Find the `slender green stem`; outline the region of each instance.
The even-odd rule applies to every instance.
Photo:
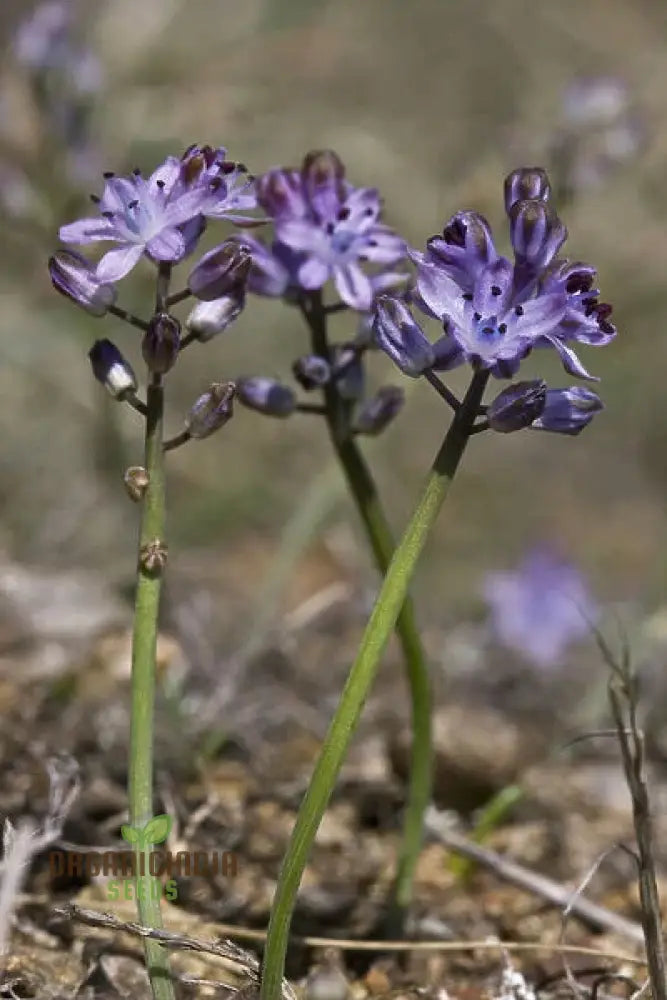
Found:
[[[140,530],[132,653],[130,757],[129,762],[129,799],[130,825],[142,829],[153,816],[153,725],[155,689],[155,667],[162,571],[166,557],[165,529],[166,525],[166,509],[163,443],[163,422],[164,396],[161,377],[154,374],[147,391],[145,446],[145,466],[149,479],[143,502]],[[150,876],[148,868],[151,845],[136,848],[137,871],[135,889],[139,919],[145,927],[162,928],[160,908],[160,881]],[[145,939],[144,947],[154,1000],[175,1000],[165,948],[156,941]],[[157,309],[163,308],[170,273],[163,267],[158,278]]]
[[[269,923],[262,971],[261,1000],[279,1000],[291,919],[299,886],[309,853],[373,681],[381,658],[406,597],[410,581],[431,529],[443,503],[469,438],[469,431],[475,419],[489,374],[483,371],[474,375],[461,407],[454,417],[406,530],[395,551],[361,642],[357,657],[352,667],[298,814],[279,876]]]
[[[431,761],[432,755],[430,678],[411,598],[407,595],[395,625],[403,654],[411,700],[413,738],[408,796],[404,818],[403,835],[387,926],[387,933],[393,937],[401,933],[411,899],[414,874],[422,843],[424,814],[431,797]],[[382,578],[386,575],[395,547],[394,539],[371,472],[352,434],[350,407],[340,396],[336,381],[332,380],[325,389],[325,413],[332,442],[363,524],[376,566]],[[331,360],[331,352],[327,337],[326,314],[319,294],[312,297],[304,310],[311,332],[313,350],[327,360]]]

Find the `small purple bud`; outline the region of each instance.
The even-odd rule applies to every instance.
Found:
[[[511,242],[515,252],[518,264],[528,266],[534,269],[542,269],[551,262],[567,237],[567,230],[551,207],[542,200],[533,199],[515,202],[509,213]]]
[[[365,382],[365,372],[360,352],[351,344],[343,344],[336,347],[335,360],[332,367],[332,378],[335,380],[340,397],[351,402],[359,401],[364,396]]]
[[[266,415],[278,417],[286,417],[291,415],[296,407],[296,398],[294,392],[287,386],[271,378],[260,376],[252,376],[238,379],[236,384],[238,401],[243,405]]]
[[[191,272],[188,278],[188,287],[194,296],[203,301],[215,300],[244,288],[252,263],[252,256],[250,248],[235,240],[228,240],[202,256]]]
[[[127,395],[136,391],[137,387],[137,380],[133,369],[115,345],[109,339],[103,339],[95,342],[88,353],[94,377],[105,386],[113,398],[122,401]]]
[[[297,359],[294,363],[292,369],[295,378],[306,391],[321,388],[330,382],[331,375],[331,367],[325,359],[316,355],[306,355]]]
[[[422,375],[425,370],[434,364],[435,358],[433,347],[413,318],[409,310],[402,301],[386,296],[377,299],[373,324],[374,334],[379,347],[389,356],[406,375],[416,378]]]
[[[508,214],[513,206],[517,201],[536,200],[547,202],[551,193],[551,187],[545,169],[537,167],[530,168],[520,168],[513,171],[505,178],[504,185],[505,206]]]
[[[317,150],[307,153],[304,159],[301,171],[303,189],[310,205],[320,219],[329,219],[337,212],[345,198],[344,178],[345,168],[339,157],[331,150]]]
[[[586,388],[578,386],[574,386],[567,389],[551,389],[547,391],[545,406],[541,415],[531,426],[535,429],[575,436],[580,433],[590,422],[595,414],[603,409],[603,405],[597,394]]]
[[[232,382],[213,383],[207,392],[200,396],[191,408],[185,420],[185,426],[193,439],[204,439],[216,431],[229,421],[233,415],[233,401],[236,391],[236,385]]]
[[[64,250],[58,252],[49,259],[49,271],[54,288],[93,316],[102,317],[107,313],[109,307],[116,302],[116,287],[112,284],[100,282],[95,276],[95,269],[80,255],[72,251]]]
[[[532,380],[517,383],[509,386],[498,394],[489,406],[487,414],[489,425],[493,430],[503,433],[509,433],[523,429],[531,425],[542,413],[545,406],[547,391],[546,381],[538,380]]]
[[[156,374],[162,375],[168,372],[174,365],[179,354],[181,329],[179,321],[168,313],[157,313],[152,317],[142,343],[142,355],[150,371]]]
[[[376,395],[366,401],[360,409],[355,422],[355,429],[357,433],[368,435],[378,435],[393,421],[403,407],[405,400],[405,394],[399,386],[383,386],[377,391]]]
[[[245,304],[245,293],[243,288],[237,288],[231,293],[219,299],[198,303],[191,312],[186,321],[186,329],[193,334],[201,342],[207,342],[217,335],[223,332],[231,325],[241,312]]]

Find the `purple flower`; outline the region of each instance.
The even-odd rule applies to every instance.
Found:
[[[381,204],[376,189],[354,187],[346,181],[343,164],[332,151],[317,151],[306,155],[301,170],[273,169],[257,180],[258,202],[274,220],[276,242],[288,248],[297,256],[294,260],[296,284],[305,291],[320,289],[331,277],[342,300],[352,308],[362,311],[370,309],[373,296],[372,280],[359,265],[369,262],[385,266],[394,264],[406,255],[405,243],[394,231],[380,222]]]
[[[104,316],[115,302],[116,292],[114,285],[102,282],[96,277],[94,268],[80,255],[71,251],[61,251],[49,258],[49,269],[52,282],[56,290],[93,315],[99,317]]]
[[[494,573],[488,576],[484,588],[484,595],[490,608],[492,633],[500,644],[519,653],[538,667],[547,669],[559,663],[570,644],[585,637],[590,631],[589,622],[595,622],[599,612],[581,576],[576,569],[547,549],[537,549],[529,554],[515,572]]]
[[[225,159],[225,150],[206,147],[191,147],[181,159],[171,156],[146,180],[137,169],[128,179],[107,174],[104,192],[100,199],[94,198],[100,212],[100,218],[85,218],[60,228],[60,238],[63,242],[82,245],[109,240],[119,245],[104,255],[97,266],[96,275],[100,281],[116,281],[128,274],[144,254],[154,261],[177,263],[192,252],[204,227],[204,217],[221,218],[248,222],[247,217],[236,213],[256,206],[253,183],[244,178],[244,168]]]
[[[95,342],[88,353],[94,377],[104,386],[114,398],[123,401],[127,395],[135,392],[138,385],[136,376],[131,366],[113,342],[107,339],[102,339]]]
[[[603,405],[597,394],[584,387],[574,386],[567,389],[551,389],[546,392],[546,400],[540,416],[530,426],[535,429],[570,435],[574,436],[580,433],[591,421],[596,413],[603,409]]]
[[[567,342],[578,341],[589,344],[607,343],[617,332],[609,321],[610,307],[597,301],[597,291],[591,288],[594,269],[555,258],[568,233],[548,203],[550,190],[547,176],[540,168],[528,168],[511,173],[504,184],[514,262],[498,254],[488,222],[475,212],[461,212],[452,217],[440,236],[430,238],[424,253],[410,251],[417,266],[416,285],[411,298],[423,313],[441,320],[445,334],[434,345],[434,370],[449,370],[467,361],[500,377],[510,377],[534,347],[547,345],[556,348],[567,372],[581,378],[592,378]],[[406,329],[410,322],[407,312],[402,321]],[[413,341],[418,333],[412,328]]]
[[[146,181],[137,170],[129,179],[108,175],[104,191],[98,203],[100,217],[82,219],[61,228],[59,236],[63,242],[83,245],[101,241],[116,242],[118,246],[104,254],[97,266],[96,275],[100,281],[116,281],[128,274],[144,254],[155,261],[178,262],[192,250],[201,230],[199,224],[205,194],[198,186],[187,190],[179,183],[180,161],[170,156]]]
[[[245,292],[242,285],[219,299],[199,302],[190,313],[186,321],[186,329],[201,342],[206,342],[224,331],[233,323],[244,308],[245,300]]]
[[[190,273],[187,284],[189,289],[194,296],[203,301],[210,301],[221,298],[245,286],[252,263],[251,249],[240,241],[229,239],[203,255]]]

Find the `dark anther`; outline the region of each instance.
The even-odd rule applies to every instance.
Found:
[[[90,199],[94,204],[98,204],[101,202],[101,198],[98,196],[94,194],[90,194]]]
[[[137,208],[139,204],[139,199],[134,199],[128,203],[128,208],[133,210]]]
[[[566,282],[566,293],[573,294],[579,292],[587,292],[592,288],[593,282],[593,276],[589,274],[574,273]]]
[[[114,177],[115,173],[112,171],[107,171],[103,172],[103,178],[107,180],[108,180]]]
[[[473,300],[473,294],[469,292],[463,293],[463,296],[462,296],[464,300],[469,302]]]
[[[350,214],[350,210],[348,207],[344,207],[339,210],[337,217],[339,221],[344,221],[348,219]]]
[[[141,176],[141,168],[137,167],[135,167],[132,172],[134,176],[139,177]]]
[[[478,312],[474,312],[473,317],[476,322],[480,321],[482,317],[480,313]]]
[[[114,214],[112,211],[108,210],[102,212],[102,215],[106,218],[110,220],[114,218]]]
[[[377,240],[373,239],[369,239],[366,244],[370,247],[377,247]]]
[[[333,223],[329,222],[326,226],[326,231],[328,235],[332,235],[334,233],[335,227]]]
[[[196,144],[191,144],[185,151],[182,156],[182,160],[186,159],[196,148]]]
[[[165,186],[165,181],[161,179],[156,181],[156,186],[161,190],[163,190]]]
[[[371,207],[369,207],[365,209],[364,214],[365,215],[369,217],[374,215],[375,213],[375,209]]]
[[[517,305],[514,310],[515,314],[515,315],[519,317],[524,315],[524,311],[523,306],[519,305]]]
[[[505,323],[501,323],[498,327],[498,332],[501,334],[505,334],[507,330],[507,326]]]
[[[492,295],[497,297],[497,296],[501,295],[502,291],[500,287],[496,285],[492,285],[490,290]]]
[[[448,244],[463,247],[465,246],[466,226],[458,219],[445,228],[443,232],[443,237]]]

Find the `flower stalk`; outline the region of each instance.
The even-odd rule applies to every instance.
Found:
[[[414,873],[422,843],[423,817],[430,800],[432,747],[431,734],[431,697],[429,673],[411,598],[407,595],[395,624],[404,659],[411,701],[412,727],[413,738],[408,796],[404,818],[403,835],[387,926],[393,934],[400,933],[411,899]],[[373,477],[352,433],[351,418],[353,405],[341,397],[336,379],[330,379],[324,387],[324,413],[332,442],[351,494],[359,513],[376,566],[382,578],[386,575],[395,547],[394,540]],[[332,359],[327,334],[327,313],[322,301],[321,292],[314,292],[304,301],[302,309],[311,333],[311,343],[313,352],[329,363]]]
[[[282,978],[289,935],[289,928],[298,890],[309,853],[372,684],[382,655],[406,598],[410,581],[428,537],[444,501],[470,436],[489,375],[488,371],[479,371],[474,374],[461,406],[455,415],[403,536],[395,550],[361,642],[356,660],[352,667],[301,805],[280,872],[269,923],[262,970],[261,1000],[280,1000]]]

